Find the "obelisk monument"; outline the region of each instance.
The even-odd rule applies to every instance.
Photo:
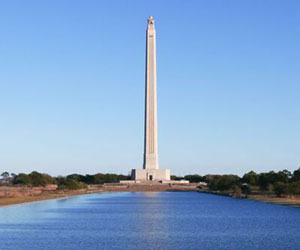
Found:
[[[158,154],[157,126],[157,88],[156,65],[156,34],[154,22],[154,18],[150,16],[147,23],[146,38],[146,63],[145,86],[145,97],[144,138],[144,142],[143,169],[132,169],[132,178],[135,180],[157,181],[162,180],[170,180],[170,170],[166,169],[159,169]]]
[[[145,125],[144,148],[144,158],[143,169],[159,169],[158,158],[157,132],[157,98],[156,75],[156,36],[154,24],[154,20],[151,15],[148,20],[147,32],[146,41],[146,60],[145,93]]]

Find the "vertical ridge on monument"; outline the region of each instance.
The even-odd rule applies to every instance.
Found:
[[[159,169],[158,152],[157,125],[157,88],[156,65],[156,34],[154,22],[154,18],[150,16],[147,21],[146,42],[146,61],[145,84],[145,97],[144,138],[144,148],[143,165],[143,169],[132,169],[132,180],[138,180],[153,181],[170,180],[170,169]]]

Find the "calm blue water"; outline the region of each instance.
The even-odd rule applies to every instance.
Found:
[[[161,193],[108,193],[79,196],[66,199],[46,201],[0,208],[0,249],[144,249],[259,249],[300,249],[300,209],[284,206],[266,204],[247,200],[240,200],[231,198],[191,192],[163,192]]]

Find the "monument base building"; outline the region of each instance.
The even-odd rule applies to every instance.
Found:
[[[132,180],[143,181],[169,181],[170,179],[170,170],[168,169],[133,169],[131,175]]]

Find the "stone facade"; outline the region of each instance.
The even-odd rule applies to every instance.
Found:
[[[145,180],[150,181],[164,181],[170,180],[170,170],[168,169],[133,169],[132,172],[132,177],[134,180],[145,181]]]
[[[146,34],[146,60],[145,99],[145,125],[144,148],[144,156],[143,169],[159,169],[158,156],[157,130],[157,98],[156,75],[156,33],[154,25],[154,21],[153,17],[149,17],[147,29]]]
[[[132,169],[132,179],[135,180],[159,181],[164,180],[170,180],[170,170],[166,169],[166,170],[159,169],[158,154],[157,127],[157,98],[156,55],[156,33],[154,23],[154,19],[151,15],[148,19],[146,35],[146,59],[145,92],[145,117],[144,154],[143,169]]]

